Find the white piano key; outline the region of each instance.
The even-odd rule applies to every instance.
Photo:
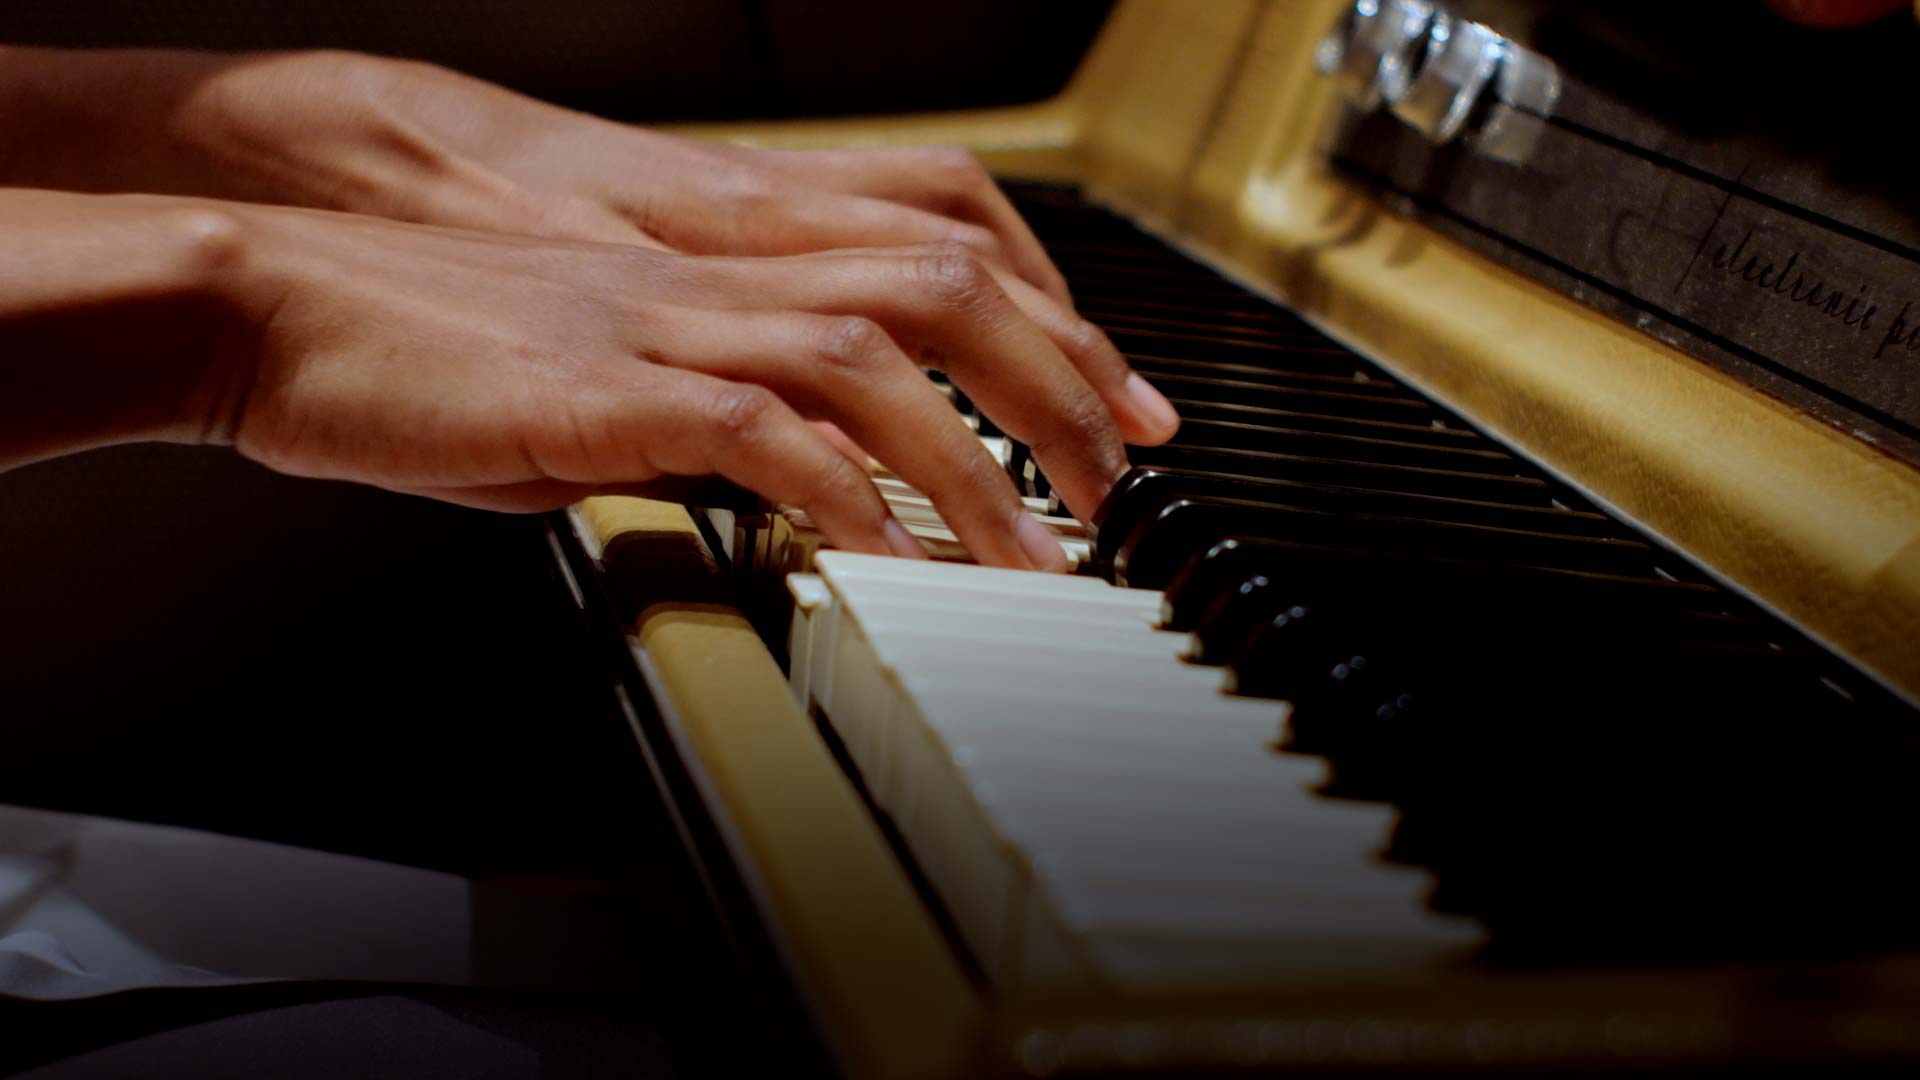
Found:
[[[931,506],[933,501],[924,493],[901,480],[888,476],[875,476],[873,480],[875,487],[889,503],[897,499],[906,500]],[[1053,503],[1050,499],[1022,496],[1021,501],[1025,508],[1036,514],[1054,514]]]
[[[815,625],[820,612],[834,601],[832,594],[825,582],[814,574],[793,574],[788,576],[787,585],[793,604],[788,640],[789,682],[797,702],[806,710],[811,704],[810,688]]]
[[[899,498],[888,496],[885,500],[894,516],[904,524],[916,524],[946,527],[945,519],[929,500]],[[1036,519],[1056,535],[1065,538],[1085,539],[1086,527],[1076,519],[1037,512]]]
[[[850,757],[879,797],[885,794],[881,780],[887,767],[888,749],[902,700],[895,676],[878,660],[869,641],[860,634],[840,632],[833,637],[831,672],[820,701]],[[846,613],[838,612],[837,624],[844,629]]]
[[[918,589],[962,590],[1009,598],[1013,612],[1040,606],[1058,598],[1071,598],[1088,603],[1135,609],[1151,617],[1157,616],[1162,601],[1161,594],[1147,590],[1117,588],[1093,577],[1045,574],[973,565],[936,564],[829,550],[820,554],[816,564],[823,579],[839,587],[855,582],[894,582],[911,592]]]
[[[1305,783],[1321,783],[1327,777],[1324,759],[1275,754],[1268,750],[1286,712],[1275,703],[1217,696],[1169,700],[1150,696],[1089,694],[1055,688],[1043,697],[1024,696],[1020,687],[969,685],[963,673],[936,672],[903,674],[902,682],[953,755],[970,764],[997,760],[1083,763],[1090,768],[1130,768],[1137,764],[1148,777],[1159,770],[1198,768],[1212,761],[1225,771],[1242,769],[1265,776],[1295,776]]]
[[[1125,637],[1080,633],[1073,638],[1074,650],[1053,649],[1042,668],[1032,667],[1035,647],[1058,641],[1057,635],[1036,635],[1010,641],[990,638],[991,622],[952,618],[946,626],[930,628],[917,624],[922,615],[899,622],[868,616],[864,626],[859,613],[836,606],[814,627],[812,693],[871,784],[883,789],[888,785],[890,729],[905,671],[930,670],[934,686],[953,678],[969,680],[972,686],[995,685],[1023,687],[1031,699],[1043,702],[1079,685],[1092,688],[1094,706],[1104,699],[1110,707],[1159,702],[1165,708],[1199,709],[1198,715],[1240,718],[1249,733],[1276,739],[1285,713],[1273,703],[1223,697],[1217,694],[1217,672],[1175,662],[1165,648],[1146,653],[1142,646],[1122,645]],[[825,674],[821,674],[821,656],[832,657]],[[1134,632],[1144,637],[1157,633],[1143,629]]]
[[[1134,600],[1091,591],[1063,592],[1042,598],[999,589],[985,589],[954,582],[932,583],[864,575],[840,575],[830,587],[853,602],[872,600],[915,605],[935,612],[956,608],[992,611],[1011,622],[1025,619],[1072,617],[1095,620],[1114,627],[1155,629],[1151,607]],[[1064,578],[1083,581],[1092,579]]]
[[[971,561],[971,555],[953,532],[943,525],[902,519],[901,527],[917,540],[932,559],[940,561]],[[1083,538],[1060,535],[1059,541],[1069,572],[1093,560],[1091,544]],[[817,525],[805,510],[784,505],[779,511],[795,529],[803,533],[818,534]]]
[[[932,689],[965,680],[960,689],[1005,688],[1031,692],[1044,701],[1082,701],[1120,705],[1134,702],[1159,703],[1170,709],[1205,700],[1211,709],[1265,718],[1273,739],[1278,737],[1285,710],[1272,701],[1226,697],[1219,692],[1217,670],[1183,664],[1167,653],[1138,650],[1110,655],[1086,640],[1052,641],[1056,647],[1043,658],[1033,655],[1034,642],[1047,643],[1044,634],[1018,635],[992,640],[979,636],[920,631],[884,639],[881,656],[905,678]]]
[[[1111,662],[1122,656],[1153,658],[1173,670],[1185,670],[1217,690],[1221,673],[1215,669],[1179,665],[1186,636],[1107,620],[1078,617],[1071,611],[1032,613],[1014,620],[987,604],[957,602],[942,610],[931,610],[910,601],[872,599],[853,606],[851,618],[873,639],[890,643],[894,638],[931,637],[1043,649],[1067,643],[1079,651],[1099,651]]]
[[[1110,982],[1140,993],[1179,983],[1253,984],[1279,971],[1340,971],[1361,961],[1405,967],[1456,954],[1479,940],[1477,925],[1428,910],[1429,874],[1377,860],[1397,817],[1389,806],[1325,799],[1310,791],[1326,779],[1325,761],[1274,752],[1289,707],[1220,694],[1219,671],[1180,662],[1181,637],[1154,630],[1162,598],[1088,579],[824,552],[817,562],[828,600],[810,583],[797,586],[796,639],[805,637],[809,688],[997,984],[1032,988],[1083,982],[1089,957]]]
[[[1189,635],[1158,629],[1139,606],[1114,604],[1094,595],[1065,595],[1015,606],[1006,594],[975,589],[922,586],[891,581],[855,579],[837,582],[837,593],[864,612],[872,605],[885,605],[890,611],[917,610],[933,622],[952,612],[987,614],[1010,626],[1072,622],[1098,630],[1128,633],[1139,638],[1162,636],[1170,649],[1183,649]]]
[[[1166,710],[1179,706],[1179,694],[1157,700],[1136,696],[1123,702],[1061,700],[1050,712],[1036,712],[1031,701],[1021,702],[1017,688],[1004,697],[985,697],[962,686],[907,682],[903,683],[929,729],[919,740],[928,755],[953,762],[970,777],[978,774],[983,744],[1002,739],[1013,740],[1010,754],[1032,747],[1035,754],[1054,760],[1077,751],[1090,760],[1111,764],[1112,771],[1096,780],[1110,785],[1115,777],[1125,777],[1127,762],[1160,757],[1200,763],[1206,750],[1214,750],[1216,758],[1239,754],[1259,758],[1259,739],[1274,730],[1276,713],[1270,709],[1249,709],[1235,701],[1189,703],[1184,725],[1166,724]],[[1275,758],[1270,775],[1274,784],[1317,783],[1324,779],[1324,764],[1312,759]],[[896,778],[912,773],[916,763],[902,760],[893,768]],[[971,720],[956,720],[953,702],[957,701]],[[1044,742],[1055,749],[1040,749]]]
[[[1002,986],[1015,975],[1023,949],[1015,914],[1030,906],[1032,886],[1025,858],[1001,836],[992,820],[976,802],[951,761],[925,748],[926,725],[909,721],[898,730],[897,757],[914,764],[895,788],[889,811],[899,832],[990,977]]]
[[[1179,848],[1192,837],[1218,833],[1223,839],[1196,844],[1192,855],[1199,859],[1209,850],[1223,852],[1229,862],[1267,852],[1331,849],[1363,857],[1383,850],[1393,819],[1359,811],[1349,814],[1320,814],[1303,809],[1314,800],[1281,772],[1269,783],[1239,781],[1211,801],[1192,801],[1191,790],[1148,784],[1121,784],[1109,776],[1104,786],[1118,793],[1062,791],[1063,781],[1087,782],[1093,778],[1043,769],[998,768],[984,769],[962,762],[978,801],[988,806],[1009,836],[1029,846],[1057,851],[1066,859],[1098,851],[1106,835],[1121,853],[1149,846]]]

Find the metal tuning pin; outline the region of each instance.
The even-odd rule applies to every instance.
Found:
[[[1425,51],[1418,64],[1400,68],[1381,88],[1399,118],[1424,134],[1435,145],[1445,144],[1461,134],[1500,66],[1509,43],[1494,30],[1443,11],[1436,14],[1427,30]]]
[[[1425,0],[1357,0],[1316,48],[1315,61],[1319,72],[1334,79],[1344,96],[1359,109],[1373,109],[1391,98],[1384,94],[1385,87],[1398,79],[1435,16],[1435,6]]]
[[[1483,123],[1471,139],[1473,147],[1483,155],[1513,164],[1521,164],[1530,158],[1547,126],[1547,118],[1551,116],[1561,94],[1562,83],[1557,67],[1549,60],[1510,41],[1506,45],[1493,88],[1493,100]]]

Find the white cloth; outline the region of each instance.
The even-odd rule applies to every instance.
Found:
[[[66,1000],[146,987],[214,985],[284,979],[341,979],[468,984],[472,971],[471,883],[454,875],[190,830],[0,805],[0,996]]]

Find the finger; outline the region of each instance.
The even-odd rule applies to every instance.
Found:
[[[567,421],[535,432],[526,439],[528,455],[550,478],[600,488],[611,485],[656,484],[668,477],[719,476],[774,501],[805,508],[833,544],[851,551],[925,557],[924,550],[892,516],[869,478],[769,389],[629,359],[579,389],[569,400]]]
[[[797,183],[777,183],[770,186],[749,185],[747,191],[717,196],[726,212],[715,213],[710,205],[717,197],[703,191],[697,196],[701,205],[688,207],[679,199],[656,200],[636,210],[637,226],[681,251],[693,254],[768,256],[798,255],[844,248],[896,247],[906,245],[943,245],[964,248],[987,262],[1005,265],[1008,257],[996,235],[985,227],[881,199],[832,192]]]
[[[649,321],[649,353],[663,363],[735,382],[766,387],[807,415],[828,419],[900,477],[929,495],[958,539],[982,563],[1026,569],[1064,570],[1066,561],[1058,543],[1027,512],[1009,478],[947,402],[879,325],[863,318],[775,312],[729,313],[716,319],[711,313],[688,311],[675,323],[657,312]]]
[[[1072,306],[1067,283],[1030,227],[975,156],[959,147],[907,147],[851,150],[782,151],[732,149],[744,159],[825,189],[882,199],[983,226],[995,234],[1006,254],[1007,262],[1019,276],[1058,302]]]
[[[382,215],[427,224],[554,239],[624,244],[665,250],[667,245],[642,230],[626,217],[598,200],[533,191],[476,165],[457,160],[434,184],[397,189],[405,193],[390,195]]]
[[[802,261],[718,260],[700,270],[715,286],[772,306],[792,307],[824,314],[860,314],[877,320],[911,353],[946,372],[1007,432],[1028,443],[1067,504],[1084,517],[1095,509],[1127,465],[1114,418],[1088,381],[1037,325],[1021,313],[978,259],[952,253],[914,258],[817,256]]]
[[[1179,415],[1171,403],[1132,368],[1103,331],[1022,279],[991,265],[986,267],[1014,303],[1041,328],[1101,396],[1114,415],[1125,441],[1139,445],[1158,445],[1170,439],[1179,427]],[[826,253],[822,257],[862,257],[901,258],[950,257],[960,253],[937,246],[891,249],[855,249]],[[906,275],[914,272],[910,267],[898,271]]]
[[[871,455],[861,447],[837,425],[829,421],[816,420],[811,422],[815,429],[853,463],[864,469],[870,468]]]

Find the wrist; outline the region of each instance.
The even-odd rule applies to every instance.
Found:
[[[255,317],[236,304],[234,282],[244,278],[251,248],[244,221],[219,203],[148,196],[90,196],[38,191],[0,191],[0,229],[10,241],[0,256],[0,467],[96,445],[140,440],[205,441],[221,399],[254,359],[244,347]]]

